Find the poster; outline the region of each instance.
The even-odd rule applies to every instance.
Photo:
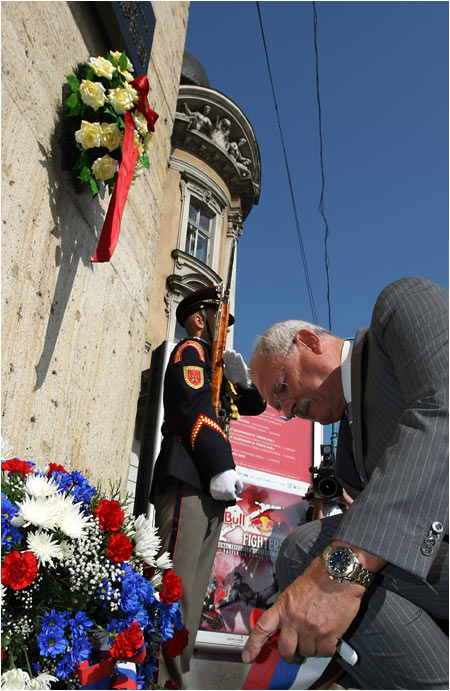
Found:
[[[263,415],[256,417],[243,417],[233,422],[230,438],[237,469],[245,485],[235,506],[227,508],[212,572],[204,603],[200,626],[196,641],[197,647],[205,649],[242,648],[251,629],[251,613],[254,608],[266,609],[276,600],[278,589],[275,576],[275,563],[281,544],[288,533],[304,520],[309,504],[302,499],[307,490],[311,477],[309,469],[313,462],[315,444],[313,423],[298,419],[285,423],[274,410],[268,408]]]

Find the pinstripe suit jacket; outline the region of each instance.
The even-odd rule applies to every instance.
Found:
[[[444,533],[448,531],[448,292],[426,279],[408,277],[390,284],[382,291],[376,303],[369,329],[360,329],[356,336],[352,354],[352,401],[353,423],[351,432],[346,418],[341,421],[335,472],[355,501],[344,516],[335,537],[382,557],[392,564],[425,579]],[[445,529],[440,533],[439,524]]]

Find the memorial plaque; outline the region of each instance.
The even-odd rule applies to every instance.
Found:
[[[156,20],[150,0],[141,2],[94,2],[95,9],[107,35],[109,44],[109,49],[113,51],[117,50],[125,51],[135,68],[135,76],[147,75]]]

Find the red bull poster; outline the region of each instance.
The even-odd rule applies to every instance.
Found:
[[[230,439],[238,471],[244,483],[244,487],[235,506],[227,508],[208,589],[205,598],[200,627],[196,641],[197,647],[218,649],[242,647],[250,631],[250,615],[253,608],[266,609],[276,600],[278,589],[275,576],[275,563],[281,544],[288,533],[304,520],[309,505],[302,500],[310,482],[309,468],[313,463],[314,449],[322,439],[314,440],[314,427],[311,422],[298,420],[287,423],[280,420],[276,412],[268,409],[262,416],[244,418],[233,422]]]

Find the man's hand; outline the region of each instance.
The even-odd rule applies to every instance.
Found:
[[[322,557],[317,557],[303,574],[296,579],[279,597],[275,604],[259,618],[245,645],[242,656],[243,662],[251,662],[256,658],[267,639],[279,629],[278,652],[286,662],[291,663],[298,661],[299,656],[310,657],[314,656],[327,657],[334,654],[338,641],[346,631],[359,611],[361,601],[366,589],[359,584],[346,581],[340,582],[331,580],[325,572]]]

